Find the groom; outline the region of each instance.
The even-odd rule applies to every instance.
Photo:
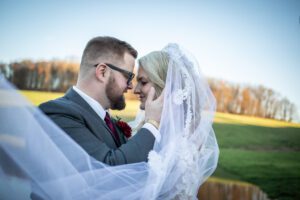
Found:
[[[100,161],[110,165],[116,165],[146,161],[149,152],[153,147],[155,139],[159,140],[160,135],[157,129],[161,114],[162,106],[162,96],[153,101],[155,89],[152,89],[147,101],[145,110],[146,122],[137,134],[128,140],[124,134],[128,134],[128,130],[122,126],[118,126],[119,122],[111,118],[107,109],[114,109],[121,110],[125,108],[125,104],[124,93],[133,88],[132,81],[134,77],[133,70],[137,56],[137,51],[129,44],[124,41],[111,37],[97,37],[90,40],[85,47],[82,57],[76,86],[69,89],[63,97],[41,104],[40,109],[47,115],[76,142],[91,156]]]

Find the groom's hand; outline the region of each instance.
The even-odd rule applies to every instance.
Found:
[[[159,125],[160,122],[163,105],[164,95],[164,91],[162,91],[161,95],[157,98],[154,101],[155,93],[155,89],[152,87],[151,87],[145,103],[145,121],[152,120],[156,121]]]

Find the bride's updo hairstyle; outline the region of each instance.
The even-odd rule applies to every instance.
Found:
[[[169,60],[169,56],[166,52],[158,51],[154,51],[142,57],[138,60],[139,67],[140,67],[145,71],[148,76],[149,80],[153,83],[156,93],[156,97],[158,97],[161,93],[164,87],[165,87],[165,83],[168,69]]]

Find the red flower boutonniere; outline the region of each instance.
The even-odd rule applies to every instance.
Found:
[[[132,130],[131,127],[125,122],[120,120],[122,119],[118,118],[117,119],[116,125],[122,130],[122,131],[126,138],[130,138],[132,134]]]

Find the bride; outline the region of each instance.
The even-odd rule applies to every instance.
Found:
[[[148,157],[148,162],[144,162],[115,166],[110,166],[95,160],[91,157],[77,144],[35,107],[30,104],[1,76],[0,80],[0,91],[1,95],[0,104],[0,158],[1,164],[0,173],[1,181],[5,183],[5,193],[1,193],[1,197],[17,197],[17,184],[26,189],[31,185],[31,191],[44,199],[196,199],[199,187],[213,172],[216,168],[219,152],[212,125],[215,111],[215,100],[209,87],[201,73],[196,60],[186,51],[176,44],[170,44],[160,51],[150,53],[139,60],[138,83],[134,92],[139,95],[141,103],[140,108],[144,109],[149,88],[154,87],[158,97],[164,89],[164,103],[159,130],[161,134],[161,139],[155,142],[154,146]],[[144,120],[143,111],[140,111],[131,124],[136,131],[142,126]],[[22,192],[22,199],[31,192]]]

